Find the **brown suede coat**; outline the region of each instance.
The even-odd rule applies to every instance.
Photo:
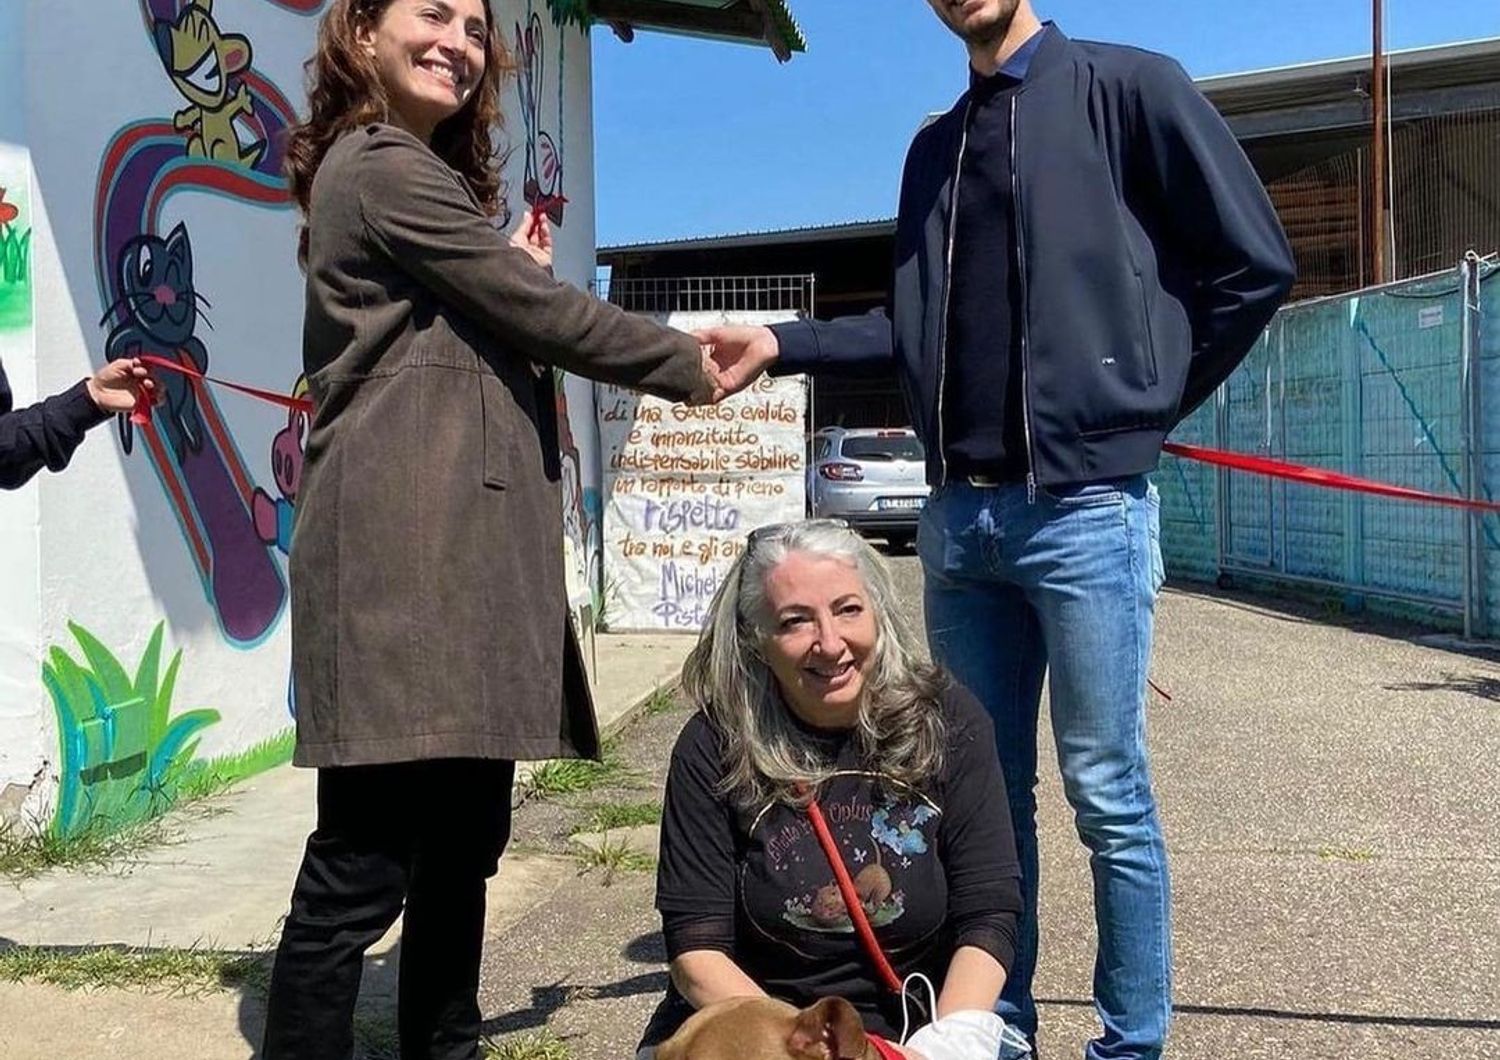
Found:
[[[317,174],[310,201],[304,362],[315,408],[290,554],[298,765],[322,767],[453,757],[520,759],[597,754],[599,736],[566,605],[556,402],[549,365],[679,400],[702,396],[707,384],[695,340],[609,306],[551,277],[493,227],[460,177],[415,137],[388,125],[373,125],[348,133],[331,148]]]

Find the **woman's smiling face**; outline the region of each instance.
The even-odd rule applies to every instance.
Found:
[[[854,565],[840,559],[792,551],[765,575],[768,632],[763,641],[764,655],[788,706],[804,722],[824,728],[851,727],[857,720],[878,633],[865,582]]]
[[[360,31],[359,41],[374,61],[394,122],[428,142],[437,125],[459,111],[472,95],[484,74],[489,26],[484,0],[391,0],[375,24]]]

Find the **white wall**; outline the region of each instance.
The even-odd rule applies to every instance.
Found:
[[[80,655],[67,623],[83,625],[132,671],[157,623],[165,622],[165,652],[183,651],[173,713],[207,706],[222,717],[203,731],[200,757],[234,753],[288,729],[289,640],[283,550],[257,540],[246,488],[261,488],[271,504],[281,497],[271,467],[272,440],[289,425],[286,412],[213,387],[199,405],[206,445],[179,461],[171,452],[167,417],[159,412],[152,432],[136,431],[127,456],[113,422],[94,431],[63,476],[45,475],[0,500],[0,789],[45,773],[29,809],[44,814],[57,769],[57,730],[39,667],[52,645]],[[192,334],[206,349],[211,373],[281,392],[291,391],[300,370],[302,279],[294,263],[296,216],[274,169],[187,159],[185,140],[171,130],[173,114],[187,105],[164,71],[142,12],[186,0],[7,0],[0,9],[0,98],[21,99],[22,107],[0,107],[0,187],[29,155],[35,175],[29,203],[34,216],[35,368],[29,366],[31,335],[0,334],[0,353],[22,398],[59,391],[103,364],[108,336],[124,315],[99,323],[115,293],[119,236],[148,232],[164,239],[180,223],[190,238],[192,287],[206,301]],[[513,150],[507,172],[512,210],[522,211],[527,134],[560,143],[562,193],[569,199],[557,234],[559,274],[584,285],[591,276],[594,253],[589,47],[581,30],[555,26],[543,0],[494,0],[493,8],[510,47],[533,11],[542,37],[530,70],[535,113],[522,117],[520,83],[505,86],[504,100]],[[242,76],[262,100],[274,100],[273,87],[301,109],[302,63],[313,47],[319,0],[216,0],[211,14],[224,34],[243,34],[250,42],[253,68]],[[589,388],[574,380],[568,390],[583,486],[597,491],[597,442]],[[182,181],[154,210],[134,206],[148,196],[131,192],[137,170],[111,163],[110,151],[127,143],[143,149],[131,157],[155,182]],[[145,286],[180,289],[158,272]],[[26,41],[26,62],[14,61],[21,40]],[[539,180],[550,181],[537,153]]]
[[[35,707],[38,642],[38,608],[39,592],[36,533],[40,512],[36,491],[0,492],[0,819],[14,813],[34,775],[43,737]],[[7,232],[15,240],[33,227],[25,108],[13,104],[24,98],[24,65],[22,51],[22,11],[17,3],[0,4],[0,100],[7,103],[0,107],[0,188],[6,189],[1,201],[20,210]],[[16,404],[22,407],[36,399],[36,365],[29,314],[30,284],[26,278],[10,284],[0,273],[0,362],[4,365]]]

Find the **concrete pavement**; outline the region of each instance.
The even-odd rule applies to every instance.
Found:
[[[1153,677],[1172,696],[1149,707],[1149,740],[1172,864],[1177,1011],[1169,1057],[1322,1060],[1489,1060],[1500,1055],[1500,668],[1495,655],[1424,640],[1420,629],[1345,622],[1319,611],[1176,588],[1161,600]],[[517,848],[505,858],[492,894],[481,999],[489,1031],[502,1038],[546,1028],[561,1037],[574,1060],[623,1060],[666,983],[649,873],[579,874],[565,840],[591,806],[546,800],[521,807]],[[311,792],[298,772],[264,776],[231,800],[227,814],[183,825],[204,830],[196,841],[159,852],[124,875],[50,879],[0,890],[0,937],[48,943],[206,941],[233,947],[266,939],[282,911],[308,819]],[[109,990],[81,995],[28,985],[0,987],[0,1056],[20,1058],[88,1055],[165,1060],[250,1057],[261,1019],[255,996],[229,993],[188,1000]],[[1097,1024],[1090,1002],[1094,930],[1087,856],[1073,832],[1044,726],[1040,788],[1043,956],[1038,978],[1044,1057],[1078,1057]],[[634,802],[657,795],[673,735],[686,714],[680,709],[630,727],[623,750],[641,778],[612,798]],[[389,1008],[395,952],[388,948],[367,965],[365,1005]],[[920,570],[913,558],[895,559],[903,602],[920,612]],[[168,888],[173,867],[190,880],[150,913],[153,888],[131,883],[142,874]],[[253,853],[235,867],[203,845],[236,837]],[[674,649],[673,670],[689,642],[643,637],[641,652]],[[601,641],[601,699],[614,687]],[[234,889],[261,895],[233,914]]]
[[[1154,699],[1149,708],[1149,738],[1173,874],[1177,1013],[1167,1056],[1184,1060],[1493,1060],[1500,1055],[1500,666],[1492,655],[1425,643],[1422,631],[1386,624],[1342,623],[1318,611],[1175,588],[1162,597],[1153,675],[1172,700]],[[496,1034],[527,1033],[544,1026],[563,1037],[576,1060],[622,1060],[666,986],[650,875],[618,876],[609,888],[566,886],[486,944],[485,1011]],[[1044,720],[1038,797],[1042,862],[1041,1055],[1076,1060],[1099,1026],[1091,1003],[1095,935],[1088,856],[1074,834]],[[914,559],[895,559],[900,596],[920,623],[920,572]]]
[[[314,815],[315,772],[284,766],[248,780],[230,792],[172,817],[173,844],[142,852],[132,863],[94,872],[50,873],[31,880],[0,884],[0,944],[69,947],[201,947],[236,951],[272,948]],[[79,1055],[96,1048],[114,1059],[213,1060],[251,1056],[259,1037],[260,1015],[258,998],[219,993],[190,999],[110,990],[81,995],[42,985],[0,983],[0,1056],[8,1060]],[[643,635],[601,635],[597,640],[595,701],[602,730],[615,731],[657,690],[674,684],[692,638]],[[509,853],[489,894],[489,930],[502,931],[576,873],[576,865],[565,857]],[[400,936],[400,922],[369,954],[361,1005],[375,1009],[394,999],[394,959]]]

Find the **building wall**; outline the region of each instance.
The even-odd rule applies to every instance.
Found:
[[[294,261],[297,218],[280,171],[278,136],[302,106],[302,62],[311,52],[324,0],[22,0],[0,12],[0,138],[0,182],[31,232],[34,320],[26,326],[0,316],[0,353],[22,398],[61,391],[112,356],[140,351],[200,362],[213,374],[284,393],[299,387],[303,280]],[[197,389],[167,378],[169,401],[148,426],[124,430],[114,423],[95,429],[67,469],[0,498],[0,792],[29,790],[25,809],[34,819],[68,831],[108,812],[123,818],[141,809],[139,792],[203,772],[206,761],[230,777],[285,759],[291,746],[286,540],[305,425],[293,414],[219,388]],[[566,196],[554,213],[559,276],[583,284],[591,276],[594,249],[589,51],[586,33],[554,18],[546,0],[492,0],[520,73],[503,91],[512,152],[506,171],[512,212],[543,196]],[[575,595],[587,598],[585,543],[597,518],[597,438],[589,387],[574,379],[558,391],[568,414]],[[158,52],[156,21],[185,19],[201,31],[181,40],[211,39],[228,82],[227,99],[196,106]],[[192,122],[219,133],[217,157],[207,159],[181,128]],[[176,320],[158,318],[162,304],[191,310]],[[173,58],[184,68],[197,60],[185,42]]]
[[[16,4],[0,5],[0,190],[0,301],[0,353],[16,403],[23,406],[36,398],[36,367],[33,341],[30,242],[34,225],[25,108],[17,105],[24,97],[24,69],[22,55],[22,12]],[[39,584],[35,530],[39,515],[39,499],[34,490],[0,497],[0,671],[0,756],[15,745],[20,759],[13,769],[0,768],[0,819],[16,812],[33,779],[20,762],[36,762],[42,737],[35,709]]]

